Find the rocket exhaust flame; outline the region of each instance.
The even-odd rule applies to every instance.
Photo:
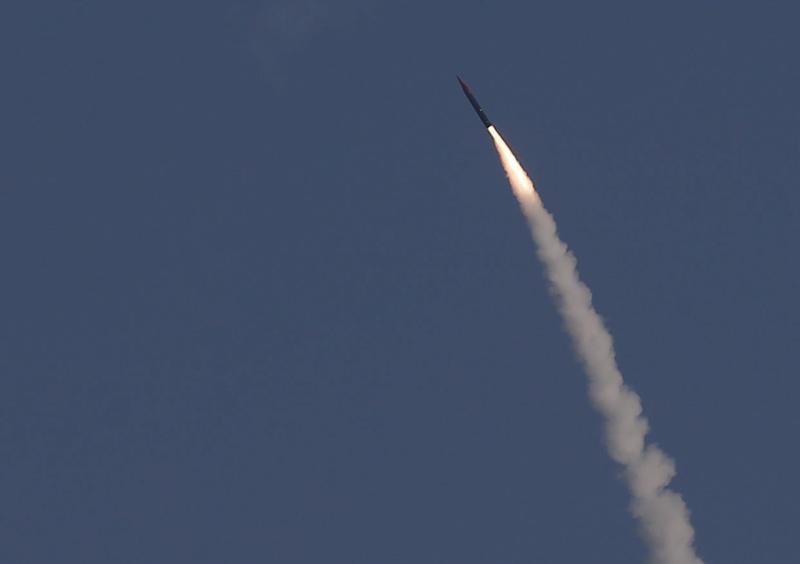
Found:
[[[493,139],[503,167],[528,223],[537,246],[537,254],[545,267],[551,290],[574,348],[587,374],[591,401],[604,419],[608,455],[622,466],[632,498],[631,511],[639,522],[654,564],[703,564],[693,548],[694,531],[690,523],[688,509],[681,496],[666,488],[675,474],[674,462],[658,447],[645,444],[649,424],[643,415],[639,396],[626,386],[616,362],[612,338],[593,306],[589,289],[579,278],[576,259],[559,237],[554,219],[544,207],[533,183],[493,125],[488,125],[488,131]]]

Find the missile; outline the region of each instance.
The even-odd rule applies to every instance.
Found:
[[[492,124],[483,110],[475,97],[472,93],[470,89],[465,82],[460,79],[457,75],[457,79],[464,93],[472,106],[487,129],[491,127]]]

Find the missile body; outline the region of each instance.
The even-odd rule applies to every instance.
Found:
[[[492,126],[492,124],[483,110],[475,97],[472,93],[468,86],[458,77],[456,77],[464,93],[484,125],[487,129]]]

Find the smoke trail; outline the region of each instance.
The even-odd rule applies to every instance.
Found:
[[[589,289],[580,281],[574,256],[558,236],[555,222],[551,214],[544,208],[532,182],[493,125],[489,130],[514,193],[530,226],[539,257],[544,265],[564,323],[589,380],[589,392],[592,402],[604,419],[609,456],[622,466],[632,498],[631,511],[639,521],[655,564],[703,564],[692,547],[694,532],[689,520],[689,512],[683,498],[666,488],[675,474],[674,462],[660,448],[644,444],[649,422],[643,417],[640,397],[626,386],[616,362],[611,336],[593,306]]]

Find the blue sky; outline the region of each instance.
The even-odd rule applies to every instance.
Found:
[[[0,216],[0,336],[1,560],[10,562],[381,563],[643,562],[645,557],[618,470],[605,454],[601,427],[547,289],[532,243],[488,138],[454,80],[462,74],[534,178],[613,335],[625,380],[642,396],[655,441],[677,460],[675,487],[690,505],[699,554],[711,563],[789,562],[796,553],[798,434],[796,347],[798,331],[798,140],[800,84],[795,10],[754,2],[705,7],[697,3],[572,2],[422,3],[275,1],[113,3],[91,1],[15,3],[6,8]]]

